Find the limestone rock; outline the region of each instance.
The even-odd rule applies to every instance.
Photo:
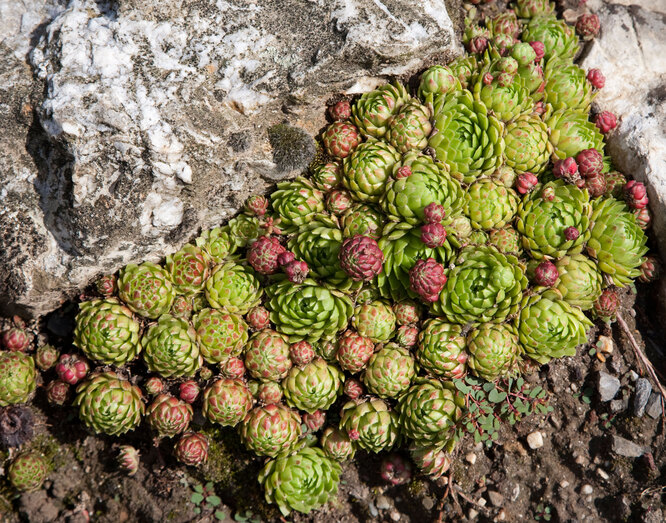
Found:
[[[273,182],[297,175],[310,161],[315,150],[312,138],[325,126],[325,100],[337,93],[353,94],[371,89],[391,77],[406,78],[437,61],[446,61],[461,53],[444,0],[415,3],[404,0],[264,1],[230,0],[223,2],[136,0],[109,3],[92,0],[24,0],[0,3],[0,53],[4,67],[0,72],[0,110],[4,144],[0,156],[0,226],[4,248],[0,250],[0,311],[37,315],[50,311],[102,274],[112,272],[131,261],[158,260],[195,236],[200,229],[218,225],[238,211],[248,194],[267,191]],[[285,123],[299,137],[298,146],[288,151],[273,149],[268,130]],[[459,2],[445,2],[458,12]]]

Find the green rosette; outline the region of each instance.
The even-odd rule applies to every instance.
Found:
[[[552,15],[542,15],[530,19],[524,28],[521,38],[524,42],[541,41],[544,45],[545,50],[544,59],[547,61],[554,57],[559,57],[565,59],[573,60],[579,48],[577,36],[574,29],[561,20]]]
[[[429,318],[424,324],[419,336],[418,346],[416,352],[416,358],[422,369],[429,374],[447,379],[461,379],[467,373],[467,363],[468,355],[466,351],[466,341],[460,325],[448,323],[439,318]]]
[[[144,349],[143,357],[149,371],[157,373],[165,378],[174,377],[192,377],[202,365],[203,361],[196,339],[196,332],[185,320],[167,315],[163,315],[158,322],[150,327],[144,336],[142,342]]]
[[[384,401],[377,399],[370,399],[365,401],[350,401],[343,406],[341,413],[340,428],[347,432],[351,440],[356,442],[360,447],[371,452],[378,453],[393,448],[398,441],[399,436],[398,417],[396,412],[391,410]]]
[[[559,58],[554,58],[548,61],[544,70],[545,78],[545,102],[550,104],[554,110],[564,109],[585,111],[589,113],[591,103],[594,97],[592,93],[592,87],[586,76],[586,71],[569,61]]]
[[[175,292],[168,273],[159,265],[149,262],[145,262],[140,265],[130,264],[121,270],[118,281],[118,294],[120,298],[133,312],[150,319],[156,319],[163,314],[169,312],[172,303],[175,296]]]
[[[568,157],[576,157],[578,153],[586,149],[596,148],[603,156],[604,152],[604,144],[603,137],[596,125],[588,120],[588,114],[583,111],[577,111],[566,109],[562,109],[553,113],[545,120],[550,132],[550,141],[553,147],[552,161],[562,160]]]
[[[363,94],[359,99],[352,107],[352,121],[359,129],[364,136],[380,139],[386,134],[390,120],[411,97],[405,87],[399,82],[396,81],[385,85],[373,91]]]
[[[240,355],[248,338],[248,326],[242,316],[222,310],[207,308],[200,311],[192,320],[201,354],[205,361],[212,364],[217,364],[225,361],[230,357],[236,357]]]
[[[467,349],[469,353],[468,365],[471,372],[478,377],[488,381],[492,381],[500,377],[510,374],[519,355],[520,351],[517,332],[514,326],[507,324],[499,324],[485,323],[475,328],[467,335]]]
[[[550,142],[548,128],[540,118],[529,115],[522,115],[507,125],[504,139],[506,144],[505,152],[507,165],[515,170],[518,175],[529,171],[537,176],[546,170],[553,151],[553,147]]]
[[[518,207],[519,198],[515,191],[500,184],[491,179],[485,178],[471,184],[465,194],[463,211],[470,219],[472,227],[476,229],[490,229],[503,227],[513,219]]]
[[[324,197],[322,191],[314,187],[310,181],[299,176],[295,180],[278,183],[277,188],[270,196],[273,209],[277,212],[281,220],[280,227],[286,233],[294,232],[297,228],[309,222],[313,214],[324,212]]]
[[[602,275],[594,261],[581,254],[575,254],[570,256],[566,256],[555,262],[559,273],[559,279],[555,288],[562,294],[562,298],[571,305],[581,308],[584,311],[591,309],[601,294],[604,283]]]
[[[253,268],[231,262],[227,263],[215,267],[210,277],[206,282],[205,289],[206,298],[211,307],[219,309],[223,308],[232,313],[244,314],[260,303],[263,290]]]
[[[371,141],[360,144],[343,162],[343,176],[342,183],[352,194],[355,199],[362,202],[377,203],[384,191],[385,185],[392,171],[393,166],[400,160],[400,153],[388,143],[377,141]]]
[[[283,392],[287,404],[294,408],[311,413],[317,410],[327,410],[335,401],[342,392],[342,384],[344,380],[344,374],[334,365],[326,363],[323,359],[316,359],[302,367],[293,366],[282,383]]]

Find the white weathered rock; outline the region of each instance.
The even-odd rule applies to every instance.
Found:
[[[527,443],[530,448],[534,450],[541,448],[544,444],[543,436],[540,431],[535,431],[527,435]]]
[[[600,68],[606,77],[605,87],[599,92],[594,104],[599,110],[609,110],[618,116],[619,126],[608,138],[607,150],[619,170],[646,184],[653,216],[653,225],[662,256],[666,258],[666,58],[666,3],[660,0],[616,0],[609,2],[591,0],[585,5],[600,16],[601,34],[591,42],[581,61],[582,68]],[[663,283],[666,294],[666,278]]]
[[[215,226],[237,212],[248,194],[265,192],[273,182],[297,175],[310,161],[315,149],[312,139],[326,123],[324,105],[332,94],[368,90],[396,75],[404,79],[436,61],[451,59],[461,51],[443,0],[427,0],[417,4],[404,0],[265,1],[133,0],[106,3],[93,0],[0,0],[0,115],[3,146],[0,150],[0,228],[3,247],[0,251],[0,310],[36,315],[50,311],[101,274],[144,259],[157,260],[174,251],[204,228]],[[267,129],[288,122],[304,153],[280,155],[269,142]]]

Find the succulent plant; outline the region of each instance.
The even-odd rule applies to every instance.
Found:
[[[105,298],[113,296],[117,291],[117,279],[115,275],[104,275],[98,279],[95,283],[95,287],[99,294]]]
[[[189,466],[198,466],[206,462],[208,458],[209,442],[207,436],[201,433],[193,432],[189,432],[180,437],[174,448],[174,455],[178,461]]]
[[[647,237],[643,231],[636,222],[635,216],[629,212],[624,204],[612,198],[598,199],[593,202],[593,211],[591,217],[592,226],[589,240],[586,247],[587,253],[597,260],[599,269],[610,276],[614,284],[620,287],[630,284],[631,280],[640,275],[640,267],[644,260],[643,256],[648,250],[646,246]]]
[[[212,364],[220,363],[230,357],[240,355],[248,338],[248,326],[240,315],[226,312],[221,310],[206,308],[199,312],[193,319],[193,325],[196,332],[196,338],[202,356],[205,361]]]
[[[283,281],[275,284],[265,290],[269,296],[268,307],[271,311],[270,317],[278,332],[287,335],[291,343],[305,339],[313,343],[323,338],[330,339],[339,331],[345,329],[353,310],[352,302],[348,297],[337,291],[333,291],[318,285],[313,280],[306,280],[300,285],[294,285],[288,281]]]
[[[352,400],[343,406],[341,413],[340,428],[346,432],[350,439],[363,449],[376,453],[391,449],[397,443],[399,435],[398,420],[396,412],[390,409],[387,403],[379,399],[371,399],[364,401]]]
[[[375,240],[367,236],[353,236],[355,237],[345,239],[338,252],[339,262],[340,266],[349,277],[356,282],[372,280],[382,269],[382,264],[384,260],[383,254]]]
[[[330,125],[326,130],[322,136],[322,141],[327,153],[331,156],[335,158],[343,159],[349,155],[361,142],[361,137],[358,128],[350,123],[342,121],[337,121]]]
[[[544,72],[546,81],[544,102],[550,103],[554,110],[564,109],[585,111],[589,112],[590,104],[592,100],[592,85],[588,82],[585,71],[567,59],[553,58],[547,62]]]
[[[501,165],[504,150],[503,127],[499,120],[492,116],[488,116],[487,108],[483,102],[475,101],[470,91],[462,90],[444,98],[439,98],[435,104],[435,127],[437,131],[429,140],[429,146],[433,148],[437,159],[449,166],[452,176],[465,183],[470,183],[481,176],[490,174]]]
[[[416,357],[423,370],[429,374],[447,379],[460,379],[466,374],[468,355],[466,351],[466,341],[460,325],[448,323],[439,318],[431,318],[426,321],[420,334],[416,353]]]
[[[137,449],[129,445],[121,445],[118,450],[118,454],[116,459],[119,469],[131,477],[135,475],[138,471],[140,463],[140,455]]]
[[[27,332],[23,329],[18,327],[13,327],[3,332],[1,337],[2,345],[6,350],[13,351],[24,351],[28,349],[30,345],[30,339]]]
[[[165,385],[164,381],[160,378],[156,376],[151,376],[144,384],[144,389],[149,395],[156,396],[162,393],[165,389]]]
[[[448,453],[441,449],[439,449],[435,446],[419,446],[413,445],[409,448],[412,459],[421,472],[429,476],[434,479],[441,477],[448,471],[451,465],[451,459]]]
[[[14,459],[9,466],[7,476],[12,486],[21,492],[33,492],[39,489],[45,481],[49,471],[49,462],[39,451],[33,450],[21,454]]]
[[[9,352],[3,351],[0,354],[0,407],[27,402],[34,391],[36,387],[36,377],[37,375],[33,358],[22,352],[18,351]]]
[[[59,380],[54,380],[48,383],[46,388],[47,400],[51,403],[57,405],[64,405],[67,401],[69,394],[70,388],[71,388],[69,384],[63,381]]]
[[[598,15],[583,13],[577,18],[575,26],[576,32],[585,40],[589,40],[595,37],[599,33],[600,27],[600,21]]]
[[[155,319],[169,311],[175,295],[174,289],[168,273],[160,266],[150,262],[145,262],[140,265],[130,264],[121,270],[118,282],[119,294],[120,299],[134,312],[149,319]]]
[[[274,404],[278,404],[282,399],[283,394],[282,389],[279,383],[275,382],[263,382],[258,386],[258,390],[255,395],[257,399],[261,402],[266,405]]]
[[[400,427],[403,434],[419,446],[432,446],[439,449],[450,443],[454,435],[456,422],[461,418],[464,401],[451,382],[442,382],[432,379],[418,378],[405,394],[400,398],[397,406]]]
[[[521,18],[532,18],[544,16],[549,16],[554,14],[555,4],[549,0],[514,0],[512,6],[517,16]]]
[[[380,239],[384,220],[383,215],[370,205],[364,204],[357,204],[349,208],[341,218],[340,223],[345,238],[350,238],[356,236],[366,236],[376,240]]]
[[[541,119],[528,115],[522,115],[507,125],[504,140],[506,145],[505,152],[507,165],[512,168],[519,174],[529,172],[539,175],[546,169],[553,150],[549,137],[548,128]]]
[[[344,377],[341,371],[333,365],[327,363],[322,359],[317,359],[302,367],[292,367],[287,376],[282,383],[283,391],[286,402],[290,406],[309,413],[319,410],[327,410],[342,392],[342,384]]]
[[[191,244],[187,244],[182,249],[175,253],[166,257],[166,270],[169,274],[175,291],[180,294],[188,294],[201,292],[210,272],[210,264],[211,260],[208,254],[201,248]]]
[[[341,164],[338,162],[328,162],[326,163],[320,163],[314,166],[311,170],[311,180],[317,189],[321,191],[328,191],[340,185],[342,177],[341,168]]]
[[[389,121],[385,139],[389,143],[399,152],[403,154],[411,151],[419,151],[425,148],[428,143],[428,138],[432,130],[432,125],[430,121],[431,111],[416,99],[412,99],[402,105],[398,113],[393,116]]]
[[[161,316],[157,323],[152,325],[144,336],[142,342],[144,349],[143,358],[150,372],[154,372],[165,378],[174,377],[189,377],[194,375],[204,361],[196,340],[196,331],[185,320],[167,315]]]
[[[409,94],[403,85],[397,82],[385,85],[373,91],[363,94],[360,99],[356,102],[352,108],[352,120],[364,136],[378,138],[382,138],[386,133],[392,116],[396,115],[401,108],[410,98]]]
[[[529,250],[532,257],[539,259],[548,256],[559,258],[568,253],[573,254],[581,252],[584,243],[590,235],[589,225],[591,221],[592,207],[589,202],[587,191],[565,183],[560,179],[546,184],[541,190],[530,193],[519,205],[515,228],[522,234],[524,248]],[[569,227],[575,227],[580,234],[573,240],[567,239],[564,232]]]
[[[273,208],[279,215],[281,219],[281,225],[285,227],[285,232],[292,232],[298,227],[308,222],[312,213],[320,213],[324,211],[324,204],[323,193],[314,187],[311,182],[304,178],[300,177],[292,181],[288,181],[279,183],[277,190],[271,194],[271,200]]]
[[[594,304],[593,309],[594,316],[603,319],[607,321],[614,320],[617,312],[620,306],[620,299],[617,290],[613,288],[605,288],[602,292]]]
[[[341,335],[338,340],[338,346],[336,354],[336,358],[339,365],[343,370],[353,374],[357,373],[365,367],[374,352],[375,347],[373,342],[369,338],[365,337],[358,333],[351,330],[348,330]]]
[[[355,308],[352,320],[352,324],[359,334],[368,338],[376,343],[388,341],[394,335],[396,321],[394,313],[389,303],[383,300],[377,300],[372,302],[361,304]]]
[[[351,103],[347,100],[341,100],[328,107],[328,112],[331,118],[335,121],[341,121],[349,119],[351,116]]]
[[[354,457],[356,450],[356,445],[349,437],[346,432],[336,427],[329,426],[324,431],[320,439],[320,444],[327,456],[337,461],[347,461]]]
[[[554,358],[574,355],[576,346],[587,341],[586,331],[593,324],[579,309],[568,304],[559,292],[551,289],[541,294],[526,296],[523,301],[521,310],[516,322],[518,330],[520,343],[527,356],[543,364]]]
[[[271,236],[263,236],[258,239],[249,245],[248,251],[246,256],[249,263],[256,272],[267,275],[277,273],[279,268],[278,257],[281,253],[286,251],[285,247],[279,242],[278,238]]]
[[[573,59],[578,50],[578,39],[573,29],[562,20],[558,19],[554,16],[537,16],[530,19],[526,25],[521,36],[522,40],[526,42],[539,41],[543,43],[545,51],[544,58],[549,61],[552,57],[559,57],[563,59]]]
[[[524,267],[515,256],[501,253],[492,246],[479,246],[477,247],[466,247],[461,251],[454,268],[449,271],[448,280],[441,294],[438,302],[434,303],[433,310],[438,314],[443,314],[450,322],[463,324],[467,323],[501,322],[509,315],[514,313],[518,310],[523,291],[527,286],[527,280],[524,273]]]
[[[259,481],[264,487],[267,502],[277,504],[282,514],[287,517],[292,510],[308,514],[312,509],[317,509],[324,505],[337,494],[338,486],[341,473],[341,466],[336,461],[326,456],[322,449],[307,447],[294,454],[279,457],[268,462],[259,474]]]
[[[308,364],[315,358],[316,354],[314,349],[310,343],[304,340],[292,344],[289,348],[289,355],[294,365],[302,366]]]
[[[327,194],[325,202],[326,204],[326,209],[332,214],[338,216],[343,215],[354,203],[349,192],[342,189],[334,189]]]
[[[38,368],[43,371],[47,371],[55,365],[58,360],[60,354],[58,350],[50,344],[45,344],[38,347],[35,353],[34,358],[35,363]]]
[[[477,229],[490,229],[502,227],[511,221],[517,210],[519,199],[515,191],[490,179],[482,179],[471,184],[465,194],[465,204],[463,211],[470,219],[472,226]]]
[[[409,152],[397,163],[393,167],[393,177],[388,179],[385,189],[380,201],[385,212],[393,221],[403,221],[413,225],[423,222],[425,218],[425,208],[432,203],[441,204],[446,215],[451,216],[457,214],[461,208],[462,189],[459,183],[449,175],[444,165],[434,162],[431,157],[413,152]],[[409,167],[411,174],[407,177],[396,177],[399,169]]]
[[[80,303],[80,311],[76,318],[76,326],[74,332],[74,345],[81,349],[87,357],[105,364],[123,365],[135,359],[141,351],[140,331],[142,326],[135,318],[130,309],[124,306],[117,300],[110,298],[105,300],[95,300]]]
[[[514,59],[507,57],[493,62],[482,69],[473,88],[474,99],[484,104],[490,112],[503,122],[508,122],[531,109],[533,102],[530,96],[530,89],[526,86],[526,82],[521,75],[517,74],[518,70],[518,64]],[[514,60],[515,70],[511,72],[503,71],[499,68],[505,66],[502,60]]]
[[[556,262],[557,269],[559,273],[559,280],[555,288],[561,293],[563,299],[573,306],[577,306],[584,311],[591,309],[594,303],[598,298],[602,291],[603,279],[602,275],[594,261],[581,254],[575,254],[571,256],[565,256]]]
[[[489,239],[490,244],[497,248],[501,253],[508,254],[514,254],[518,255],[522,254],[522,243],[520,235],[513,227],[508,226],[503,228],[490,230]]]
[[[262,306],[259,305],[249,310],[246,316],[246,320],[250,327],[256,330],[260,330],[268,327],[270,319],[268,310]]]
[[[469,356],[467,363],[468,367],[473,374],[488,381],[492,381],[510,373],[520,352],[516,328],[509,324],[499,324],[485,323],[473,329],[467,336],[467,349]]]
[[[603,152],[603,137],[596,126],[588,120],[587,112],[562,109],[553,113],[545,122],[550,130],[550,141],[553,147],[553,159],[563,159],[574,156],[586,149],[594,149]]]
[[[409,272],[411,290],[417,294],[424,301],[429,303],[436,302],[439,298],[440,293],[446,284],[447,278],[444,272],[444,267],[432,258],[418,260]]]
[[[193,415],[192,407],[187,403],[172,396],[165,394],[160,394],[153,401],[148,408],[146,414],[148,422],[151,427],[157,434],[159,438],[167,437],[170,438],[187,430]]]
[[[396,321],[398,325],[409,325],[418,323],[420,318],[420,306],[414,301],[405,299],[394,304],[393,307],[394,313],[396,317]]]
[[[416,373],[414,359],[407,349],[392,344],[388,344],[372,355],[363,374],[362,380],[369,392],[383,398],[396,398],[401,393],[408,388]]]
[[[86,426],[97,433],[102,433],[113,436],[123,434],[135,428],[140,422],[145,410],[140,389],[126,380],[119,378],[114,372],[105,372],[92,375],[75,389],[77,394],[73,404],[79,407],[79,416]]]
[[[265,381],[280,381],[286,376],[292,366],[292,362],[289,356],[289,344],[284,336],[273,330],[267,328],[252,335],[246,346],[245,355],[245,365],[252,377]]]
[[[356,148],[354,152],[343,161],[343,174],[342,183],[351,193],[353,198],[362,202],[377,203],[384,191],[384,187],[392,171],[393,167],[400,159],[400,153],[388,143],[380,141],[364,142]]]
[[[209,421],[225,426],[235,426],[243,420],[252,407],[254,401],[251,393],[246,384],[242,380],[219,379],[206,389],[203,396],[203,414]]]
[[[231,262],[228,262],[215,267],[210,277],[206,282],[206,297],[211,306],[215,308],[223,308],[232,313],[244,314],[261,302],[262,290],[259,281],[251,268]]]
[[[218,227],[203,232],[195,241],[196,245],[204,250],[210,257],[212,261],[219,264],[223,262],[227,256],[231,255],[235,251],[236,246],[231,239],[229,227]]]
[[[609,111],[603,111],[595,116],[594,122],[597,127],[603,134],[607,134],[611,131],[616,128],[618,124],[616,115]]]
[[[240,436],[243,443],[248,449],[261,456],[275,457],[282,452],[288,453],[296,444],[301,434],[301,418],[297,413],[287,407],[280,405],[267,405],[262,407],[257,407],[249,412],[240,427]]]
[[[198,397],[200,392],[200,388],[196,381],[191,380],[187,380],[179,385],[179,398],[184,401],[190,404],[194,403]]]

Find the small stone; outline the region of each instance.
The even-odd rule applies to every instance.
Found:
[[[562,489],[566,489],[571,484],[566,480],[562,480],[559,484],[559,485]]]
[[[616,413],[621,412],[627,409],[629,402],[628,398],[624,398],[620,399],[615,399],[610,402],[610,408],[612,412]]]
[[[498,507],[498,508],[502,506],[504,502],[504,498],[503,497],[499,492],[493,491],[488,491],[488,498],[490,502],[493,506]]]
[[[374,503],[370,502],[368,505],[370,513],[373,517],[377,517],[379,513]]]
[[[582,494],[587,495],[591,495],[593,492],[593,488],[591,485],[587,484],[584,484],[581,490]]]
[[[468,519],[472,520],[477,518],[479,513],[475,509],[471,508],[468,513]]]
[[[561,427],[561,422],[558,417],[552,416],[551,415],[550,422],[553,426],[555,428],[559,430]]]
[[[649,381],[645,378],[639,378],[636,383],[636,390],[632,406],[634,415],[638,418],[643,416],[652,391],[652,387]]]
[[[597,474],[604,480],[608,480],[610,476],[609,475],[607,472],[600,468],[597,469]]]
[[[639,376],[634,370],[630,370],[628,373],[628,376],[631,381],[635,381],[637,380]]]
[[[656,419],[662,414],[661,394],[654,392],[650,397],[650,399],[646,408],[647,413],[651,418]]]
[[[377,498],[376,503],[376,507],[380,510],[385,510],[390,508],[391,506],[389,501],[387,497],[382,495]]]
[[[392,521],[396,521],[396,522],[401,520],[401,516],[399,512],[395,511],[391,511],[390,513],[390,517]]]
[[[620,380],[616,377],[602,371],[599,374],[597,388],[601,401],[604,402],[612,400],[617,393],[620,387]]]
[[[422,503],[425,509],[427,510],[431,510],[434,506],[434,502],[433,498],[432,498],[428,496],[428,497],[423,498]]]
[[[506,519],[506,511],[503,509],[501,509],[496,518],[499,521],[505,521]]]
[[[617,454],[626,457],[639,457],[644,454],[644,448],[631,441],[614,434],[612,444],[612,450]]]
[[[477,503],[481,506],[484,507],[486,506],[487,502],[485,498],[480,498]]]
[[[538,431],[534,431],[527,436],[527,443],[530,448],[534,450],[541,448],[544,444],[542,433]]]
[[[516,485],[512,491],[511,501],[516,501],[518,498],[520,494],[520,484],[516,484]]]
[[[477,458],[476,454],[469,452],[471,453],[466,454],[465,459],[469,464],[474,465],[477,459]]]

